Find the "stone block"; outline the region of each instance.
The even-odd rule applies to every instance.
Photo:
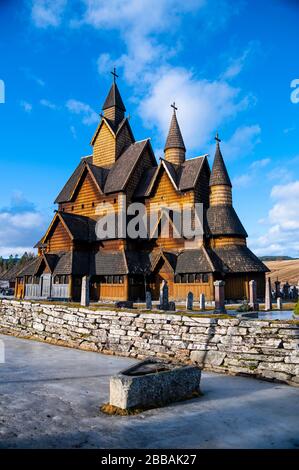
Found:
[[[203,367],[207,365],[214,366],[221,366],[226,356],[226,353],[215,351],[210,350],[206,351],[200,351],[196,350],[198,351],[192,351],[190,357],[191,361],[196,363],[201,367]]]
[[[154,359],[147,359],[141,363],[123,371],[110,379],[110,404],[122,409],[141,408],[158,407],[172,402],[189,398],[195,393],[199,393],[200,387],[201,370],[195,366],[184,366]]]

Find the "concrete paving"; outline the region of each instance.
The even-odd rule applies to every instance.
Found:
[[[109,376],[130,365],[134,364],[135,360],[64,348],[0,335],[5,344],[6,362],[0,365],[0,448],[233,448],[299,448],[299,389],[284,385],[269,383],[249,378],[224,376],[212,373],[203,373],[202,380],[203,397],[175,404],[162,409],[148,411],[133,417],[110,417],[99,412],[99,406],[108,400]]]

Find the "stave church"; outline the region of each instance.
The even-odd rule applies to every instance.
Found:
[[[158,299],[161,282],[167,280],[170,300],[183,300],[191,290],[197,300],[202,292],[208,300],[214,300],[214,281],[225,280],[225,300],[241,300],[249,297],[249,280],[256,280],[258,298],[264,296],[266,266],[247,248],[247,234],[233,206],[231,181],[221,151],[220,140],[217,135],[214,161],[211,169],[206,155],[186,159],[186,150],[177,115],[177,109],[174,105],[163,157],[157,161],[149,138],[136,142],[114,74],[112,85],[104,102],[98,124],[91,141],[92,153],[82,158],[59,193],[55,201],[57,208],[48,229],[37,244],[38,257],[19,272],[16,281],[15,294],[17,298],[80,300],[82,278],[88,275],[91,301],[144,300],[146,291],[150,291],[153,299]],[[155,206],[157,213],[157,226],[144,237],[133,238],[126,233],[116,231],[113,236],[105,237],[98,236],[96,228],[99,221],[111,211],[116,215],[134,202],[143,203],[147,214]],[[203,229],[201,235],[190,239],[176,233],[169,213],[170,229],[166,237],[161,228],[165,208],[173,204],[192,207],[199,203],[203,209]]]

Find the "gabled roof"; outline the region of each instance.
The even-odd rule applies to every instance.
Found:
[[[210,206],[207,211],[207,221],[210,233],[215,236],[216,235],[234,235],[243,237],[247,237],[248,235],[241,222],[233,207],[226,205],[219,205],[215,206]]]
[[[57,220],[60,220],[72,240],[81,241],[88,241],[88,242],[96,240],[96,235],[95,231],[96,223],[94,220],[84,216],[63,212],[56,212],[56,213],[45,235],[42,240],[43,244],[48,238],[52,228]]]
[[[204,165],[208,166],[207,167],[210,173],[209,166],[207,163],[207,154],[196,157],[185,161],[180,167],[179,178],[179,190],[183,191],[194,188],[197,182],[199,176]]]
[[[115,107],[123,111],[126,111],[126,109],[123,102],[118,88],[116,83],[114,82],[113,82],[105,101],[102,108],[104,110],[108,108]]]
[[[205,164],[209,173],[209,166],[206,159],[207,155],[197,157],[187,160],[181,165],[174,164],[164,159],[160,158],[161,161],[158,167],[149,169],[144,172],[133,197],[139,198],[150,196],[156,180],[162,168],[164,168],[168,175],[176,191],[185,191],[194,188]]]
[[[17,263],[12,266],[5,272],[0,275],[0,280],[4,281],[8,281],[13,282],[16,278],[20,270],[24,269],[24,268],[29,265],[34,261],[32,260],[26,262],[26,264],[22,266],[21,267],[19,263]]]
[[[216,271],[206,250],[202,247],[198,249],[190,249],[182,251],[178,255],[175,273],[177,274],[194,273],[210,273]]]
[[[56,197],[55,203],[69,202],[73,199],[74,194],[86,171],[89,173],[95,184],[100,194],[103,194],[103,188],[109,172],[109,168],[103,167],[99,167],[91,163],[91,158],[85,159],[81,162],[72,175],[57,198]]]
[[[61,191],[54,202],[55,203],[59,203],[66,202],[70,201],[74,191],[74,189],[78,183],[80,178],[81,177],[85,167],[86,162],[87,163],[92,162],[92,156],[87,156],[89,157],[84,157],[74,171]]]
[[[253,254],[249,248],[245,245],[228,245],[212,250],[218,259],[218,263],[222,264],[221,271],[228,273],[253,272],[269,272],[269,270],[256,255]],[[219,272],[221,270],[218,268]]]
[[[157,165],[149,139],[147,139],[142,141],[136,142],[130,145],[119,157],[111,168],[107,177],[104,189],[105,194],[116,192],[124,190],[133,172],[145,149],[147,147],[150,153],[152,160],[153,167]]]
[[[126,123],[126,125],[131,136],[133,143],[135,140],[129,121],[130,120],[126,117],[125,117],[119,122],[114,123],[113,121],[109,119],[102,115],[102,118],[98,125],[90,143],[92,145],[94,145],[95,140],[103,124],[105,123],[112,134],[112,135],[116,137],[124,126]]]
[[[171,121],[169,131],[165,145],[164,150],[166,150],[170,148],[180,148],[184,150],[186,150],[182,135],[180,129],[177,119],[175,111],[174,112]]]
[[[232,187],[232,186],[222,155],[220,148],[219,142],[217,142],[215,155],[211,174],[210,181],[210,186],[219,185],[226,185]]]

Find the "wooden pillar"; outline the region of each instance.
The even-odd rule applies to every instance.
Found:
[[[72,300],[73,294],[72,296],[73,284],[73,276],[71,275],[69,275],[68,293],[69,299]]]
[[[129,279],[128,275],[124,275],[124,300],[129,300]]]

